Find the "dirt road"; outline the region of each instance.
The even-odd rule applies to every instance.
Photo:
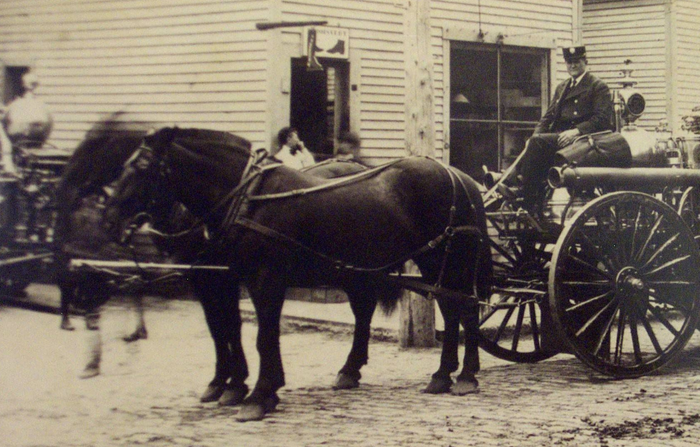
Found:
[[[454,446],[700,446],[700,337],[694,337],[681,362],[657,375],[629,381],[600,380],[572,356],[562,355],[536,365],[509,364],[482,353],[481,393],[464,397],[423,395],[420,391],[439,362],[439,349],[401,350],[395,343],[373,342],[370,348],[370,363],[364,370],[360,390],[337,392],[329,388],[349,349],[350,341],[348,334],[320,332],[311,327],[285,331],[281,343],[288,385],[279,393],[282,401],[277,410],[263,421],[243,424],[235,422],[236,408],[199,403],[198,397],[213,373],[213,350],[199,306],[196,302],[151,300],[147,317],[150,339],[127,345],[120,339],[133,328],[132,315],[119,306],[108,308],[102,319],[104,354],[101,376],[85,380],[77,378],[85,362],[87,332],[79,319],[76,332],[59,331],[57,316],[0,306],[0,444],[7,446],[91,446]],[[254,346],[255,324],[245,323],[244,340],[254,381],[258,361]]]

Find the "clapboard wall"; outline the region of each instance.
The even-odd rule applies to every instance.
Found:
[[[355,129],[362,134],[364,153],[373,163],[405,155],[405,27],[407,0],[7,0],[0,0],[0,61],[8,65],[30,65],[42,81],[38,93],[54,113],[55,124],[51,143],[72,150],[94,122],[109,114],[127,110],[150,122],[213,128],[235,132],[251,140],[255,146],[269,147],[273,131],[285,122],[277,111],[273,93],[280,85],[274,79],[275,59],[284,55],[277,44],[301,46],[301,31],[292,29],[275,32],[257,32],[255,22],[327,19],[328,25],[346,28],[350,31],[351,83],[357,86],[352,102]],[[448,139],[449,104],[444,99],[449,92],[449,45],[445,45],[446,29],[485,29],[489,40],[502,33],[507,44],[524,36],[552,35],[560,47],[573,43],[579,0],[431,0],[436,153],[439,158]],[[554,83],[566,75],[557,57]]]
[[[676,33],[671,36],[671,47],[674,52],[673,57],[674,64],[671,68],[671,75],[674,81],[674,107],[673,111],[675,122],[679,123],[681,117],[691,112],[694,107],[700,106],[700,3],[696,0],[676,0],[671,7],[673,16],[670,29]]]
[[[697,74],[700,69],[700,17],[697,0],[584,0],[583,25],[583,36],[591,54],[596,54],[601,64],[596,70],[613,88],[620,79],[620,68],[626,59],[632,60],[634,68],[633,77],[639,82],[637,87],[647,100],[647,109],[638,124],[652,131],[662,119],[668,121],[673,131],[678,132],[681,122],[681,116],[691,111],[693,106],[700,104],[700,86],[697,80]]]
[[[445,39],[476,41],[475,37],[480,29],[485,34],[484,41],[488,43],[495,43],[499,35],[503,36],[502,44],[507,45],[560,48],[564,46],[571,46],[575,39],[578,20],[580,0],[567,1],[555,0],[433,0],[431,22],[434,29],[433,43],[435,60],[435,113],[440,137],[449,130],[449,70],[459,70],[459,67],[449,67],[449,47],[443,44]],[[552,60],[551,81],[552,87],[567,76],[563,60],[557,55]],[[444,140],[440,139],[437,144],[443,144]]]
[[[38,74],[41,84],[37,93],[49,106],[56,120],[50,142],[60,147],[72,150],[92,124],[107,114],[127,109],[146,121],[212,128],[236,132],[260,144],[266,140],[266,86],[265,79],[267,51],[266,37],[255,28],[253,23],[268,20],[269,4],[264,0],[2,0],[0,4],[0,61],[7,65],[29,65]]]
[[[349,29],[349,53],[351,60],[351,83],[358,87],[350,94],[354,99],[351,103],[352,111],[358,118],[353,120],[354,128],[362,137],[363,157],[376,164],[389,159],[404,156],[405,100],[404,31],[405,1],[387,0],[297,0],[293,1],[281,0],[281,19],[290,21],[297,20],[327,20],[329,26]],[[284,43],[298,47],[301,53],[301,30],[286,29],[283,37]]]
[[[363,154],[374,162],[405,155],[404,143],[405,115],[405,47],[404,28],[407,0],[349,0],[343,1],[311,0],[282,1],[282,18],[286,20],[323,19],[329,21],[329,25],[350,29],[350,52],[360,52],[359,79],[351,79],[351,83],[358,83],[360,115],[358,130],[363,137]],[[522,36],[533,36],[533,40],[542,35],[552,37],[563,45],[571,45],[574,25],[576,21],[577,1],[545,0],[431,0],[431,37],[433,57],[433,72],[435,139],[435,153],[438,158],[443,156],[442,150],[448,139],[449,104],[445,101],[449,88],[449,62],[449,50],[445,44],[445,28],[489,29],[491,40],[499,33],[512,36],[519,42],[527,41]],[[300,45],[300,31],[285,31],[285,42]],[[566,68],[561,64],[557,73],[557,78],[563,78]]]

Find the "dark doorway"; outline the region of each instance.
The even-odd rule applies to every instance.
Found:
[[[334,154],[336,137],[342,132],[349,130],[349,108],[348,104],[349,90],[349,62],[342,60],[320,60],[324,70],[307,70],[307,58],[292,59],[291,99],[290,112],[290,125],[299,131],[299,136],[304,142],[306,147],[316,155],[317,160],[330,157]]]

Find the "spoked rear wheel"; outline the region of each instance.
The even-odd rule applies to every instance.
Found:
[[[651,196],[634,192],[615,192],[596,199],[581,209],[562,233],[555,248],[549,274],[549,300],[555,325],[577,357],[600,373],[620,378],[637,377],[654,371],[666,364],[684,347],[697,326],[700,303],[698,276],[700,257],[692,233],[675,210]]]
[[[696,187],[688,187],[683,193],[679,202],[678,208],[678,212],[682,219],[690,229],[694,236],[697,243],[700,247],[700,190]]]

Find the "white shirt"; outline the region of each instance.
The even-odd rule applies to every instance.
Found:
[[[300,169],[315,164],[315,160],[312,154],[305,148],[296,151],[294,155],[291,154],[291,148],[285,145],[273,156],[289,167],[296,169]]]

